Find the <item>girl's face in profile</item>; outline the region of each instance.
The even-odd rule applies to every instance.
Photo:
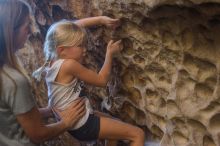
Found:
[[[31,21],[29,16],[28,15],[25,19],[25,21],[20,27],[15,30],[15,44],[16,50],[21,49],[23,46],[24,48],[24,45],[30,33]]]
[[[82,46],[73,46],[65,48],[66,56],[66,58],[71,59],[73,59],[80,62],[82,61],[86,54],[86,47]]]

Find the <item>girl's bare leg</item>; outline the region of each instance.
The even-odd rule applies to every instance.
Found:
[[[117,142],[119,141],[115,140],[112,140],[109,139],[105,140],[105,146],[117,146]],[[93,112],[93,113],[98,116],[101,117],[106,117],[113,118],[111,116],[102,112],[96,111]]]
[[[117,146],[118,141],[116,140],[106,140],[105,142],[105,146]]]
[[[97,116],[101,117],[105,117],[114,118],[112,116],[102,112],[95,110],[92,112]]]
[[[100,117],[100,129],[99,138],[102,139],[123,140],[130,140],[130,146],[144,146],[145,135],[142,129],[139,128],[130,124],[122,122],[118,120],[116,120],[106,117]]]

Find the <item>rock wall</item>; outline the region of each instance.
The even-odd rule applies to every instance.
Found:
[[[120,63],[120,73],[119,77],[121,80],[120,89],[115,95],[124,99],[119,111],[123,111],[139,125],[146,125],[149,130],[159,139],[161,139],[161,145],[168,146],[203,146],[220,145],[218,134],[219,132],[219,62],[219,53],[220,11],[220,5],[216,3],[210,3],[198,4],[189,3],[182,5],[170,2],[169,4],[160,3],[155,7],[149,7],[148,2],[128,1],[97,1],[97,7],[103,11],[103,13],[122,19],[122,27],[114,34],[123,39],[125,48],[123,53],[118,59]]]
[[[111,79],[106,89],[97,88],[88,86],[85,91],[96,104],[98,109],[106,109],[115,116],[120,118],[125,121],[138,125],[146,131],[147,139],[156,140],[160,141],[162,146],[220,146],[220,139],[219,135],[220,127],[220,83],[219,85],[220,68],[220,5],[218,0],[180,0],[176,1],[172,0],[116,0],[66,0],[62,1],[52,0],[45,0],[43,1],[35,0],[30,1],[34,9],[35,18],[38,26],[38,34],[34,35],[30,38],[29,47],[33,45],[32,49],[20,51],[29,73],[43,63],[42,44],[48,26],[55,21],[65,18],[70,19],[101,15],[107,15],[112,17],[121,19],[121,26],[113,32],[103,27],[94,27],[88,30],[90,38],[88,52],[86,59],[88,67],[98,71],[103,63],[106,43],[111,39],[122,39],[125,47],[122,52],[114,61]],[[46,90],[43,83],[33,83],[36,97],[40,105],[46,105]]]

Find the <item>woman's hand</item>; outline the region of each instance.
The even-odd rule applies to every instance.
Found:
[[[48,118],[53,117],[53,113],[51,107],[48,106],[43,108],[38,108],[39,111],[43,118]]]
[[[101,24],[105,25],[105,26],[113,29],[117,28],[120,24],[120,20],[118,19],[113,19],[109,17],[105,16],[101,16]]]
[[[107,53],[106,51],[107,55],[110,55],[111,57],[115,54],[119,52],[123,49],[123,46],[121,40],[114,42],[112,41],[114,40],[110,40],[107,46]]]
[[[68,129],[74,126],[78,121],[80,119],[84,116],[86,112],[85,104],[85,100],[84,98],[80,98],[76,100],[68,107],[68,108],[62,111],[55,109],[54,108],[56,115],[57,113],[60,118],[60,119],[64,124],[67,129]]]

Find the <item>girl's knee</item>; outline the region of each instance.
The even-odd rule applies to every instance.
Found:
[[[136,138],[144,141],[145,137],[145,133],[144,132],[141,128],[137,127],[135,131],[135,136]]]

